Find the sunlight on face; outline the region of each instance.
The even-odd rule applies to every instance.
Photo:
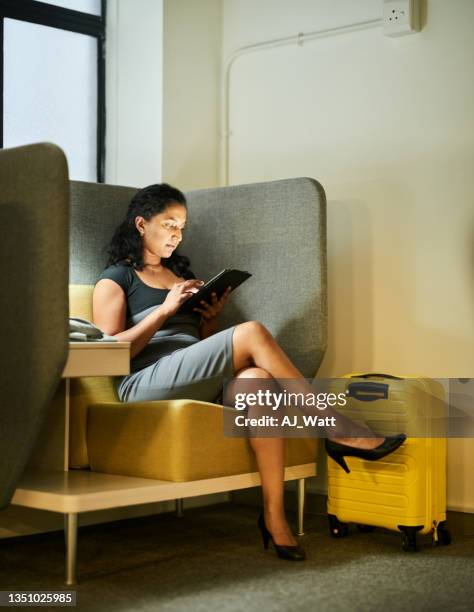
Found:
[[[137,217],[138,222],[137,227],[142,232],[142,238],[144,245],[144,261],[150,260],[150,264],[154,258],[168,258],[178,246],[182,239],[187,217],[187,212],[186,207],[177,203],[169,205],[164,212],[154,215],[148,222],[142,218]]]

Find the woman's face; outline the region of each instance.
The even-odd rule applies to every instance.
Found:
[[[161,258],[169,258],[181,241],[183,236],[183,230],[186,224],[187,214],[186,208],[181,204],[175,203],[168,206],[164,212],[156,214],[147,222],[143,217],[137,216],[135,220],[135,224],[142,238],[144,246],[144,260],[149,255]]]

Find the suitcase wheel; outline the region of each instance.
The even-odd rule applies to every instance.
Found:
[[[451,544],[452,539],[450,533],[446,527],[446,523],[447,522],[443,521],[438,524],[437,528],[434,528],[432,532],[432,542],[433,546],[437,546],[440,544],[447,545]]]
[[[359,532],[364,533],[369,533],[373,532],[376,528],[375,526],[363,524],[357,524],[357,528]]]
[[[329,530],[330,535],[335,538],[341,538],[347,536],[348,532],[348,525],[345,523],[339,521],[335,515],[328,514]]]
[[[403,550],[407,552],[415,552],[419,549],[417,548],[416,533],[416,528],[404,527],[402,533],[402,542]]]

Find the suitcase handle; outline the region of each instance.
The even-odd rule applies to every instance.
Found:
[[[354,375],[350,377],[353,378],[365,378],[376,377],[380,377],[398,380],[403,380],[403,378],[388,374],[378,373],[366,373],[368,374]]]
[[[367,401],[365,402],[374,401],[380,399],[387,399],[389,386],[388,384],[373,382],[356,382],[348,384],[348,388],[347,396],[352,397],[361,401]]]

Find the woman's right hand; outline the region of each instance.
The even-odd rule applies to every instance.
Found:
[[[191,279],[176,283],[174,283],[165,300],[159,308],[168,316],[174,315],[183,303],[189,299],[194,293],[197,293],[204,283],[204,281],[196,279]]]

